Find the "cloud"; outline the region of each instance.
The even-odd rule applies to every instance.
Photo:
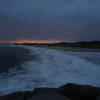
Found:
[[[70,40],[74,41],[83,40],[100,40],[100,11],[100,1],[96,0],[1,0],[0,7],[0,40],[4,40],[21,39],[25,39],[44,40],[52,39],[61,40]]]

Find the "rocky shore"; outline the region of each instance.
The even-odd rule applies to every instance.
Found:
[[[31,91],[17,92],[3,96],[0,96],[0,100],[100,100],[100,88],[96,87],[94,87],[87,85],[82,85],[74,84],[68,83],[70,84],[67,84],[58,88],[37,88],[33,91]]]

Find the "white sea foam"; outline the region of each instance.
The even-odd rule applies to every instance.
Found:
[[[23,64],[21,70],[16,70],[16,68],[9,71],[9,72],[6,76],[4,73],[0,75],[0,95],[6,94],[17,91],[31,90],[37,87],[57,87],[65,84],[70,82],[72,83],[87,84],[95,86],[99,86],[100,88],[100,66],[92,64],[86,61],[75,56],[73,56],[69,54],[65,53],[62,51],[52,50],[44,48],[38,47],[28,47],[22,46],[29,49],[32,51],[32,54],[36,54],[38,57],[38,59],[31,61],[29,61]]]

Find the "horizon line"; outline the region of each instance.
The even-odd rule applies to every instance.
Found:
[[[71,42],[67,41],[55,41],[49,42],[51,41],[47,42],[49,41],[24,41],[26,42],[22,41],[24,42],[20,41],[22,42],[16,41],[10,41],[6,42],[0,42],[0,44],[47,44],[60,43],[83,43],[81,42],[85,43],[86,42],[86,43],[93,42],[100,42],[100,41],[70,41]]]

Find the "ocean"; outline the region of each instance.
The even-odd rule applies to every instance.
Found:
[[[0,45],[0,95],[3,95],[18,91],[32,90],[38,87],[55,87],[55,88],[68,83],[86,84],[90,85],[100,87],[100,52],[99,50],[89,49],[82,49],[68,48],[62,49],[42,47],[31,46],[17,45]]]

